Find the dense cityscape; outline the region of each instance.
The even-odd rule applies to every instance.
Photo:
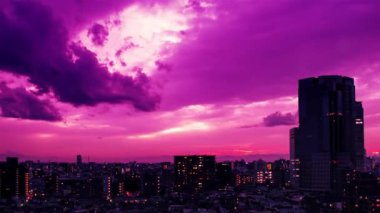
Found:
[[[0,166],[0,210],[7,212],[19,211],[42,212],[181,212],[363,212],[380,212],[380,158],[375,156],[366,156],[364,146],[364,130],[363,109],[360,102],[356,101],[354,82],[352,78],[339,76],[321,76],[316,78],[300,79],[299,84],[299,127],[291,129],[289,139],[290,159],[281,159],[271,162],[260,160],[249,162],[243,160],[218,162],[214,155],[200,155],[174,156],[173,162],[149,163],[130,162],[126,163],[105,163],[83,162],[81,154],[76,156],[76,163],[40,162],[25,161],[20,163],[16,157],[8,157]]]
[[[376,212],[380,210],[380,158],[365,158],[365,172],[354,171],[347,173],[343,188],[344,193],[337,197],[327,192],[309,191],[299,191],[291,180],[291,164],[289,160],[280,159],[273,162],[267,162],[260,160],[249,162],[242,161],[224,162],[215,162],[215,156],[175,156],[175,163],[165,162],[153,164],[146,164],[133,162],[127,163],[95,163],[89,162],[83,163],[79,154],[76,163],[50,163],[28,162],[18,163],[16,158],[9,158],[1,167],[1,199],[0,208],[1,212],[25,211],[60,212],[64,211],[75,212],[225,212],[334,212],[342,210],[357,212]]]
[[[119,0],[0,0],[0,212],[56,212],[93,213],[97,212],[174,213],[268,213],[345,213],[380,212],[380,0],[326,0],[310,1],[288,0]]]

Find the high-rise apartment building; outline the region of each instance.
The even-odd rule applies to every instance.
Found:
[[[0,164],[0,198],[11,199],[15,198],[18,199],[28,199],[29,181],[29,177],[27,172],[24,166],[18,163],[18,158],[8,157],[5,162]]]
[[[194,192],[210,189],[214,187],[214,181],[216,166],[215,156],[203,155],[204,156],[193,155],[191,156],[175,156],[174,159],[175,184],[175,189],[181,191],[196,191]]]

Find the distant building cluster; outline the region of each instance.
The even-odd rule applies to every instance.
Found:
[[[343,184],[343,192],[338,200],[326,192],[318,191],[302,190],[292,185],[292,161],[282,159],[271,162],[260,160],[250,162],[240,161],[234,161],[216,162],[215,156],[190,155],[192,156],[174,156],[174,163],[166,162],[149,164],[132,162],[128,163],[104,163],[82,162],[79,156],[76,163],[43,163],[30,161],[19,163],[17,158],[7,158],[5,162],[0,163],[0,211],[42,211],[46,212],[59,211],[110,211],[167,212],[235,212],[258,211],[303,212],[316,208],[323,212],[346,208],[353,208],[376,211],[380,210],[380,158],[365,158],[364,165],[367,172],[353,171],[346,174]]]

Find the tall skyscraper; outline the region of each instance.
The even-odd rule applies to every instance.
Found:
[[[352,78],[340,76],[321,76],[314,78],[308,78],[299,80],[298,96],[299,128],[293,128],[290,132],[290,158],[294,165],[292,177],[299,177],[299,187],[302,189],[328,191],[336,191],[342,188],[344,172],[352,170],[363,171],[365,151],[364,149],[363,112],[362,103],[355,100],[355,90],[354,81]]]
[[[206,155],[202,156],[193,155],[191,156],[175,156],[174,159],[175,181],[175,189],[181,191],[194,191],[196,192],[205,190],[210,189],[214,187],[214,181],[216,166],[215,156],[210,156]]]

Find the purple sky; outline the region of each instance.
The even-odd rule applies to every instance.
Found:
[[[336,74],[355,78],[357,100],[362,101],[365,111],[365,142],[368,155],[380,152],[380,33],[380,2],[371,0],[303,1],[279,0],[216,0],[130,1],[82,0],[52,1],[48,0],[24,1],[0,1],[0,113],[0,156],[16,155],[26,159],[57,160],[73,160],[77,153],[97,161],[123,161],[130,160],[153,161],[167,159],[176,154],[215,154],[224,159],[287,156],[289,143],[288,129],[297,125],[297,80],[306,77]]]

